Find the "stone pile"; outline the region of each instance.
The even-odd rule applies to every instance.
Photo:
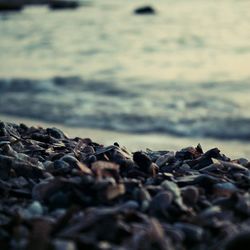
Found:
[[[52,249],[75,250],[79,249],[108,250],[155,250],[215,250],[219,249],[232,250],[249,250],[250,236],[250,163],[245,158],[232,160],[224,155],[216,147],[204,153],[201,146],[185,148],[176,152],[166,150],[156,151],[151,150],[131,152],[117,143],[107,147],[94,142],[87,138],[70,138],[57,128],[28,127],[24,124],[19,125],[1,122],[0,127],[0,249],[29,249],[43,250]]]

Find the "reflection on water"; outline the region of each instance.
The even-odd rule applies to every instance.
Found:
[[[249,101],[250,59],[250,2],[227,0],[216,1],[180,0],[162,0],[152,2],[159,14],[151,16],[133,16],[133,9],[145,1],[137,1],[95,0],[92,5],[72,11],[53,12],[45,8],[28,8],[19,14],[10,15],[0,20],[0,40],[0,71],[2,96],[0,102],[0,112],[29,116],[73,125],[106,128],[119,130],[144,132],[153,131],[192,136],[199,135],[218,137],[246,139],[250,137],[249,127],[250,123]]]

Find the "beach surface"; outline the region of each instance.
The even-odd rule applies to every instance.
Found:
[[[57,128],[30,127],[25,124],[8,123],[0,122],[0,199],[1,249],[12,250],[57,250],[62,249],[79,250],[83,249],[102,250],[208,250],[248,250],[250,235],[250,162],[246,159],[231,159],[220,152],[220,148],[205,148],[200,145],[183,149],[181,144],[176,152],[164,150],[131,151],[120,144],[103,145],[88,138],[70,138]],[[124,142],[137,140],[143,143],[143,137],[100,132],[100,134],[119,140],[125,138]],[[80,131],[81,137],[91,134],[89,130],[71,131],[76,134]],[[172,141],[167,136],[165,142]],[[95,138],[98,132],[92,131]]]
[[[154,150],[174,150],[174,151],[190,146],[196,146],[199,142],[205,150],[207,150],[214,147],[218,147],[223,153],[232,158],[237,158],[244,157],[248,159],[250,158],[250,147],[249,143],[235,140],[219,140],[196,137],[198,138],[175,137],[177,136],[153,134],[155,133],[148,134],[124,133],[116,132],[105,130],[74,127],[69,127],[54,123],[49,123],[37,120],[28,119],[12,116],[0,115],[0,120],[5,122],[20,123],[24,123],[30,126],[41,126],[45,128],[50,127],[56,127],[62,130],[67,133],[70,137],[74,137],[91,138],[92,140],[105,145],[110,145],[116,142],[126,147],[130,150],[134,151],[139,150],[144,150],[148,148]]]

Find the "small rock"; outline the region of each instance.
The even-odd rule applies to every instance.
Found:
[[[145,15],[151,15],[156,13],[156,11],[150,6],[142,6],[144,7],[140,7],[134,10],[135,15],[136,14]]]
[[[213,186],[214,192],[216,195],[221,196],[230,196],[238,191],[237,187],[233,184],[229,182],[225,182],[223,183],[218,183]]]
[[[197,203],[199,196],[199,190],[194,186],[190,186],[183,188],[181,191],[184,203],[189,206],[193,206]]]
[[[73,167],[77,167],[78,161],[74,156],[68,154],[68,155],[63,156],[60,160],[66,162],[71,166]]]
[[[170,152],[168,152],[168,153],[161,156],[157,159],[155,163],[160,167],[161,167],[167,163],[168,162],[169,162],[174,159],[174,152],[172,151]]]
[[[169,206],[172,202],[173,198],[173,194],[171,192],[167,191],[163,191],[159,193],[152,199],[149,209],[150,213],[151,214],[156,216],[159,215],[167,216],[167,210]]]
[[[202,240],[203,234],[203,229],[201,227],[187,223],[175,223],[174,226],[175,228],[179,229],[184,232],[185,237],[185,241],[190,242],[198,242]]]
[[[70,168],[70,164],[66,161],[62,160],[57,160],[55,161],[54,161],[53,165],[55,170],[60,170],[64,169],[65,170]]]
[[[139,151],[133,154],[133,158],[134,162],[138,165],[140,170],[144,172],[148,172],[150,167],[152,163],[151,159],[144,153]]]
[[[53,0],[49,2],[49,8],[53,10],[57,10],[70,9],[75,9],[79,7],[80,7],[80,6],[79,2],[78,2],[74,0]]]
[[[53,241],[54,249],[55,250],[75,250],[77,249],[75,243],[72,241],[60,240],[58,239]]]
[[[61,139],[61,140],[66,138],[65,134],[59,129],[57,128],[52,127],[54,128],[47,128],[47,133],[51,136],[57,139]]]
[[[32,215],[37,216],[42,215],[43,213],[43,208],[40,202],[36,201],[33,202],[33,203],[28,206],[28,210]]]

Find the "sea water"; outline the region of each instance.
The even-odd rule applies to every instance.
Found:
[[[52,11],[45,7],[29,7],[17,13],[0,14],[0,113],[40,119],[46,121],[55,122],[70,126],[87,127],[132,132],[146,133],[150,132],[193,137],[201,136],[217,138],[246,140],[250,138],[250,1],[245,0],[166,0],[144,1],[120,0],[96,0],[76,10]],[[134,15],[134,9],[145,4],[149,4],[156,9],[156,15]]]

